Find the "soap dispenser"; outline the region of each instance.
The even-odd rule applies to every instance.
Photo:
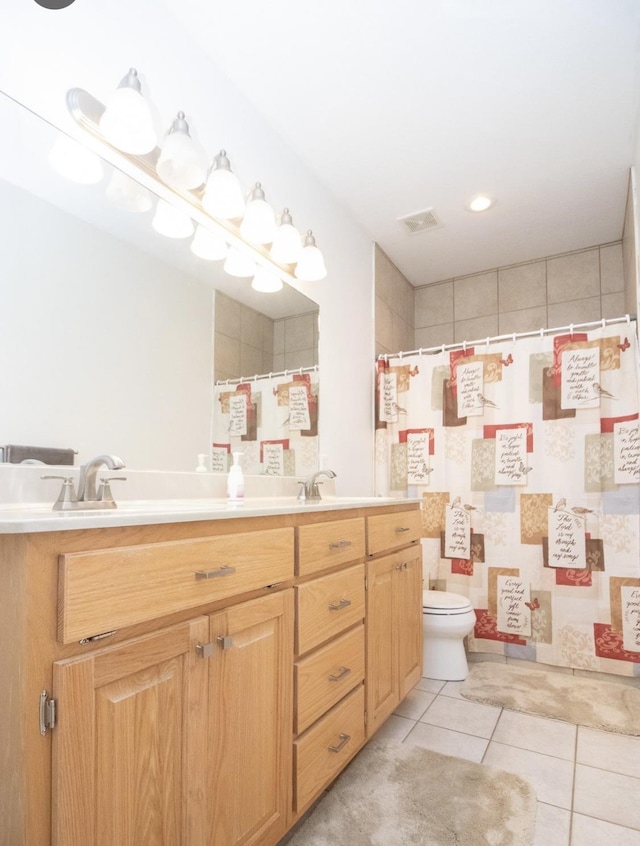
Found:
[[[244,453],[238,452],[233,452],[233,463],[229,470],[227,486],[227,494],[229,503],[242,503],[244,499],[244,480],[243,471],[239,462],[240,456]]]

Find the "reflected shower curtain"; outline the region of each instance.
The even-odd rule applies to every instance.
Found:
[[[448,352],[394,357],[377,363],[376,420],[376,494],[421,497],[425,585],[466,595],[473,601],[477,623],[468,643],[471,651],[499,653],[552,665],[640,676],[640,459],[637,334],[635,321],[622,322],[583,332],[517,338],[479,344]]]
[[[241,464],[246,475],[305,476],[318,469],[318,425],[319,373],[315,370],[254,377],[238,384],[221,383],[214,386],[212,462],[212,472],[226,473],[230,465],[232,452],[242,452]]]

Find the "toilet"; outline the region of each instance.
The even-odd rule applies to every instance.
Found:
[[[474,628],[476,617],[470,600],[465,596],[443,591],[423,590],[423,637],[424,643],[423,676],[432,679],[458,681],[467,678],[468,668],[463,640]]]

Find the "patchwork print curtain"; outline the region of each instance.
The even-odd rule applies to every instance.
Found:
[[[214,472],[226,473],[231,462],[231,452],[239,452],[243,454],[240,460],[244,473],[254,475],[305,476],[318,469],[318,418],[319,374],[315,371],[254,378],[242,383],[216,385],[214,389],[212,468]]]
[[[377,364],[376,481],[377,494],[419,496],[422,502],[424,563],[431,587],[464,594],[472,600],[477,620],[469,646],[472,651],[493,652],[549,664],[629,675],[640,675],[640,458],[637,336],[635,322],[624,322],[591,331],[518,338],[441,353],[395,357]]]

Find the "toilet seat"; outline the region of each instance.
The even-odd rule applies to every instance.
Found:
[[[472,604],[468,597],[445,591],[425,590],[423,593],[423,613],[431,615],[459,615],[468,613],[472,608]]]

